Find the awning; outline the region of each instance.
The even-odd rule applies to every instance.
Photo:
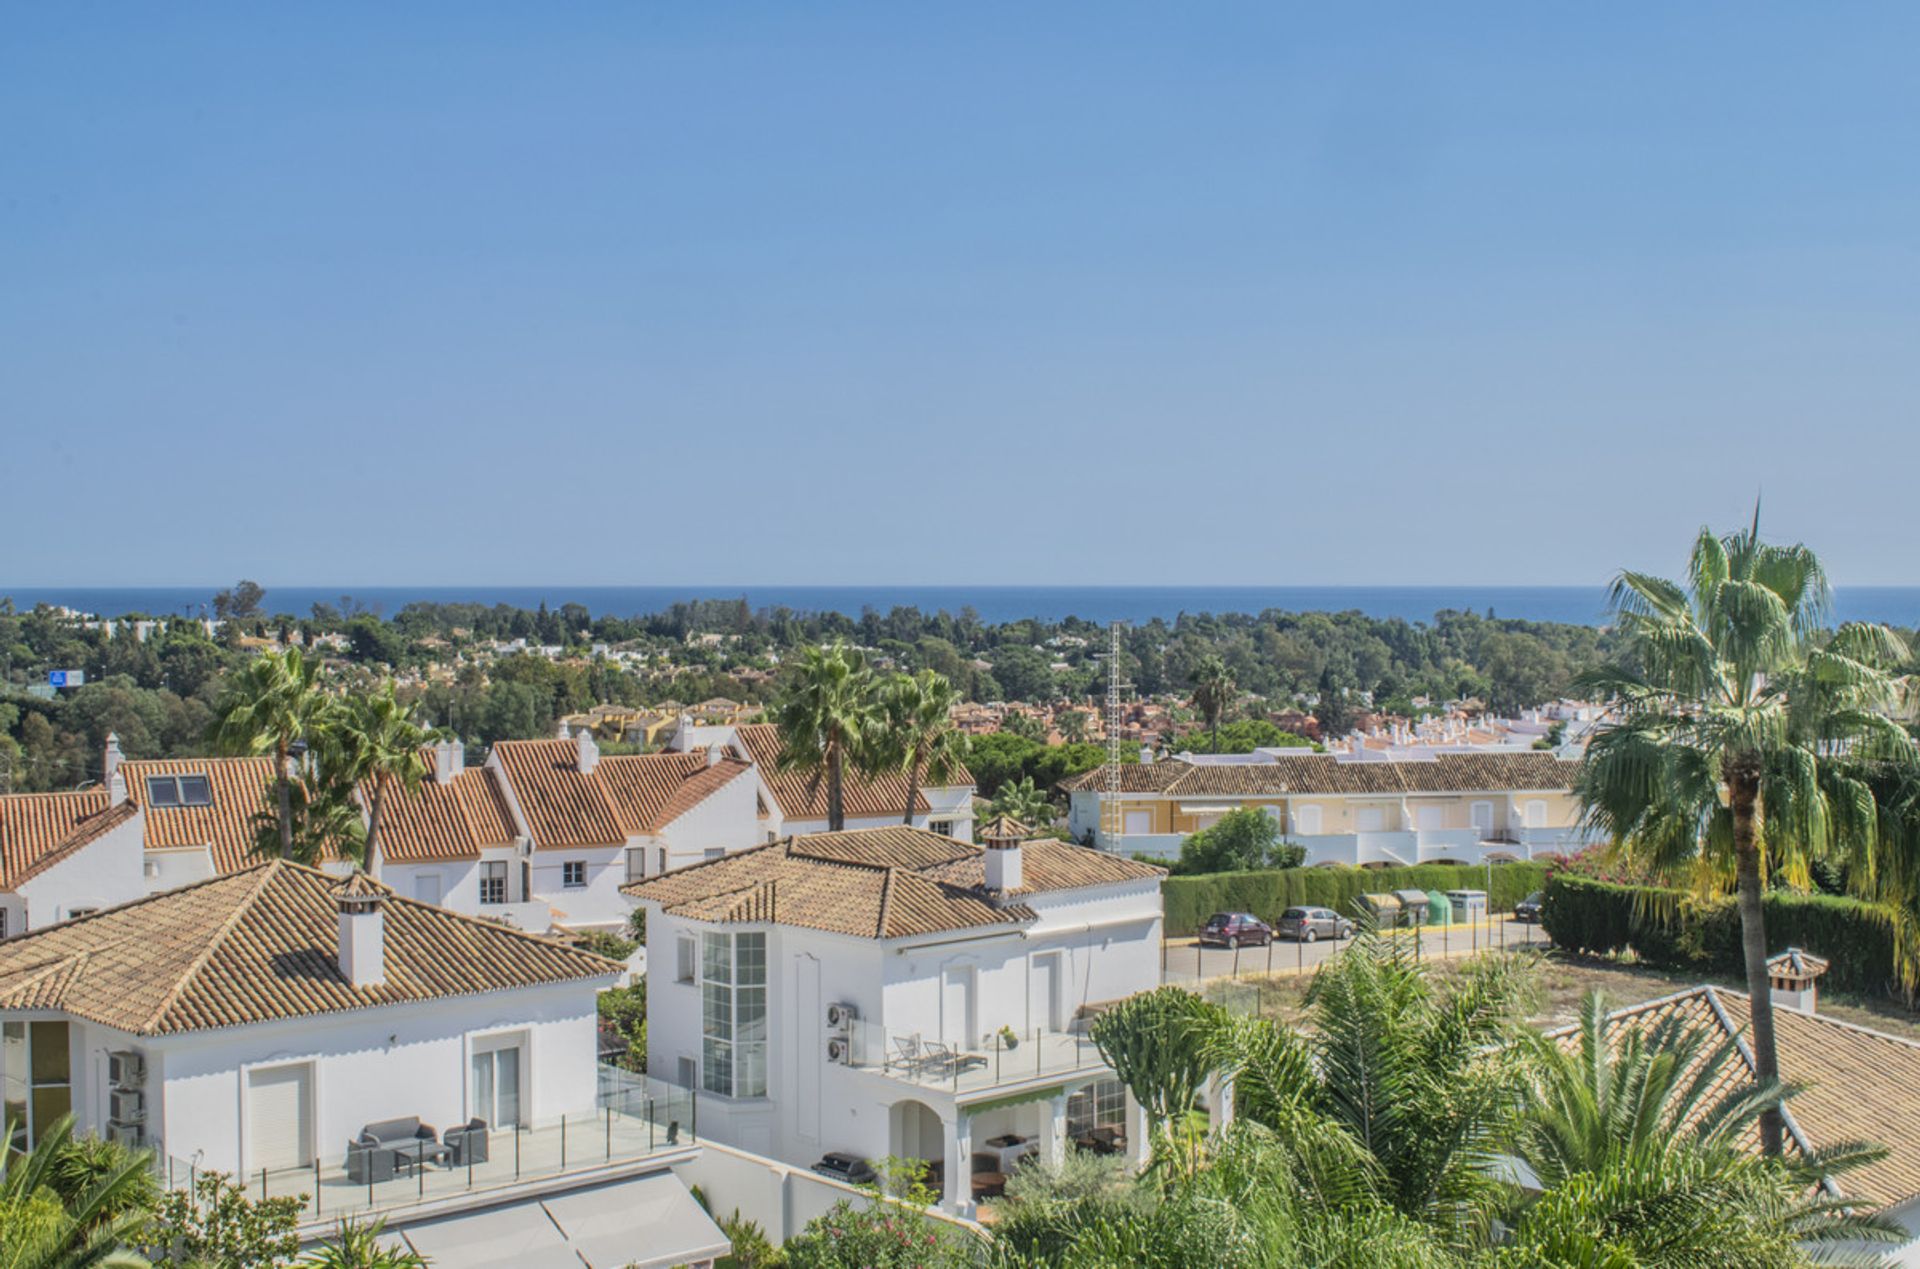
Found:
[[[650,1269],[715,1259],[730,1253],[730,1242],[674,1173],[666,1172],[553,1196],[542,1204],[589,1269]]]
[[[435,1264],[477,1269],[520,1267],[527,1269],[653,1269],[715,1259],[731,1252],[730,1242],[671,1171],[662,1172],[514,1202],[487,1209],[405,1226],[396,1232],[413,1249]]]

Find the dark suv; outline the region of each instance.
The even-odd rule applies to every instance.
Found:
[[[1515,905],[1514,920],[1525,923],[1539,922],[1544,897],[1543,892],[1534,892]]]
[[[1274,929],[1279,936],[1301,942],[1312,943],[1323,937],[1340,941],[1352,937],[1355,928],[1352,922],[1340,916],[1332,910],[1320,907],[1296,907],[1285,909]]]
[[[1210,917],[1198,935],[1199,945],[1235,948],[1247,945],[1264,946],[1272,942],[1273,930],[1266,924],[1248,913],[1217,913]]]

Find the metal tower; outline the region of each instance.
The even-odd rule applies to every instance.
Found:
[[[1123,711],[1122,706],[1124,689],[1131,686],[1122,680],[1121,641],[1121,623],[1117,621],[1110,624],[1109,648],[1105,656],[1107,663],[1106,713],[1107,751],[1100,811],[1100,847],[1117,853],[1121,850],[1124,820],[1119,798],[1122,788],[1121,768]]]

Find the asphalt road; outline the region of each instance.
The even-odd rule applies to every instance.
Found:
[[[1309,972],[1346,944],[1325,939],[1309,944],[1277,940],[1269,947],[1246,947],[1236,951],[1216,947],[1200,948],[1191,938],[1166,941],[1163,946],[1163,982],[1188,983],[1228,977]],[[1395,931],[1393,937],[1416,941],[1422,957],[1457,957],[1492,948],[1547,945],[1539,924],[1506,921],[1493,925],[1434,927],[1419,930],[1417,941],[1413,931]]]

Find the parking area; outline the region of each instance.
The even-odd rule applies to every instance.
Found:
[[[1278,940],[1266,947],[1249,946],[1236,950],[1214,947],[1201,948],[1192,938],[1164,940],[1162,948],[1162,979],[1164,983],[1195,984],[1218,979],[1245,976],[1310,972],[1345,944],[1323,939],[1312,944]],[[1483,950],[1548,946],[1539,924],[1504,920],[1394,930],[1389,936],[1410,941],[1418,956],[1446,958],[1471,955]]]

